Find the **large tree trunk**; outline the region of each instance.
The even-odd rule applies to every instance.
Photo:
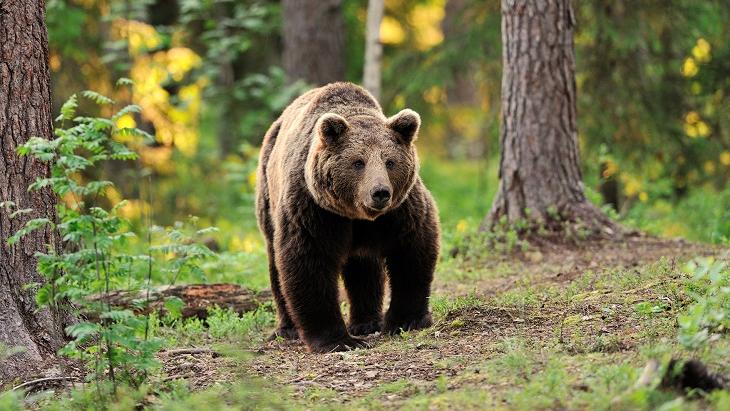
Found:
[[[585,198],[579,161],[576,116],[576,93],[573,31],[575,20],[570,0],[537,1],[533,0],[502,0],[502,27],[503,61],[500,185],[490,213],[485,221],[486,228],[505,218],[510,224],[521,219],[541,223],[557,220],[578,221],[601,232],[607,228],[611,232],[612,223]]]
[[[342,13],[341,0],[282,0],[283,26],[283,64],[290,81],[302,80],[314,85],[323,85],[331,82],[345,80],[344,22]]]
[[[54,220],[56,197],[50,189],[28,192],[29,185],[49,171],[47,165],[27,157],[21,158],[16,154],[16,148],[33,136],[52,138],[50,78],[48,64],[48,43],[43,0],[2,0],[0,4],[0,201],[12,201],[21,209],[32,208],[32,213],[11,220],[7,210],[0,208],[0,344],[9,347],[20,347],[24,351],[5,358],[0,357],[0,386],[42,370],[47,373],[51,368],[56,351],[64,343],[63,322],[59,313],[46,309],[38,310],[34,299],[36,287],[29,285],[44,282],[43,278],[37,273],[35,252],[48,252],[48,247],[57,248],[60,243],[55,231],[49,228],[33,232],[12,247],[7,244],[6,239],[23,226],[28,219],[45,217]]]
[[[381,70],[383,47],[380,38],[380,28],[384,13],[384,0],[369,0],[367,10],[366,37],[364,66],[363,85],[376,99],[380,100],[381,88]]]

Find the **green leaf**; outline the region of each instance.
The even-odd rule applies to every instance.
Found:
[[[126,86],[132,86],[134,83],[134,81],[130,79],[125,77],[122,77],[117,80],[116,85],[117,87]]]
[[[125,115],[135,113],[141,113],[142,109],[139,105],[132,104],[126,106],[120,110],[115,114],[112,116],[112,120],[116,120],[120,118]]]
[[[30,219],[23,227],[7,239],[7,244],[12,246],[25,236],[34,231],[49,225],[53,228],[53,223],[49,219],[45,218]]]
[[[33,210],[32,208],[28,208],[26,209],[21,209],[17,210],[10,214],[10,219],[12,219],[20,215],[29,214],[33,212]]]
[[[101,330],[101,326],[97,324],[88,322],[81,322],[76,324],[71,325],[65,328],[66,333],[72,337],[77,340],[83,340],[87,338],[98,334]]]
[[[164,302],[164,307],[167,312],[167,316],[172,320],[176,320],[182,317],[182,310],[184,306],[184,301],[180,298],[175,296],[171,296],[166,298]]]
[[[137,128],[121,128],[116,130],[114,134],[121,137],[139,137],[144,139],[148,142],[152,142],[156,141],[155,137],[147,132]]]
[[[61,113],[56,119],[56,121],[71,120],[75,116],[76,110],[78,106],[78,100],[76,94],[73,94],[62,106],[60,111]]]
[[[122,322],[131,319],[135,317],[135,315],[132,311],[128,310],[110,310],[112,311],[105,312],[100,315],[100,318],[105,319],[109,319],[118,322]]]
[[[48,305],[52,303],[51,290],[50,284],[47,284],[39,289],[36,293],[35,298],[37,305],[42,307]]]
[[[99,93],[91,90],[86,90],[81,93],[81,95],[93,101],[99,105],[104,105],[113,104],[114,100]]]

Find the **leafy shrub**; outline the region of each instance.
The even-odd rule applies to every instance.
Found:
[[[122,201],[107,209],[99,205],[99,200],[113,184],[108,181],[84,181],[84,176],[103,162],[113,160],[134,160],[138,156],[117,140],[123,138],[152,138],[138,128],[118,128],[116,120],[127,113],[139,113],[140,107],[133,105],[125,106],[109,118],[76,116],[78,100],[74,94],[63,106],[57,120],[62,125],[55,130],[56,139],[32,138],[18,150],[21,156],[31,156],[50,164],[50,177],[38,179],[29,189],[34,190],[49,186],[61,199],[57,207],[57,219],[33,219],[7,240],[12,244],[35,229],[48,225],[58,230],[63,242],[63,252],[57,253],[54,249],[38,254],[38,271],[47,281],[36,292],[37,304],[59,306],[68,310],[79,310],[98,318],[98,322],[80,321],[67,327],[65,332],[74,339],[61,350],[62,354],[85,362],[89,368],[89,379],[95,379],[100,392],[104,381],[108,379],[115,393],[118,381],[139,387],[151,372],[160,366],[154,356],[162,345],[162,340],[153,336],[149,317],[134,312],[148,304],[145,299],[134,301],[132,309],[115,307],[110,302],[110,294],[116,290],[137,291],[149,288],[154,264],[159,260],[159,269],[172,283],[185,271],[200,273],[199,262],[213,254],[207,247],[194,241],[199,237],[209,233],[211,229],[196,230],[194,234],[187,234],[182,224],[167,230],[153,228],[147,236],[148,246],[139,253],[129,252],[128,241],[136,237],[128,221],[119,214],[126,203]],[[99,105],[113,105],[112,99],[91,91],[85,91],[81,95]],[[152,231],[164,233],[162,245],[152,246]],[[14,210],[14,216],[27,210]],[[155,261],[153,254],[162,257]],[[177,305],[165,304],[171,309]]]
[[[260,331],[270,326],[274,323],[274,315],[271,303],[260,307],[256,310],[247,312],[240,315],[231,309],[224,309],[217,307],[210,309],[208,318],[206,320],[209,328],[208,333],[215,338],[220,338],[236,336],[246,336],[254,332]]]
[[[692,349],[700,348],[707,342],[730,330],[730,272],[724,263],[710,258],[694,260],[688,264],[687,269],[693,276],[691,287],[695,291],[690,291],[690,295],[695,301],[686,311],[678,316],[678,322],[680,327],[679,340],[686,347]]]

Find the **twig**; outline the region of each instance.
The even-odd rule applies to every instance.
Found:
[[[152,198],[151,175],[148,175],[148,199],[150,206],[147,211],[146,219],[147,221],[147,246],[148,268],[146,282],[146,287],[145,308],[149,308],[150,298],[150,287],[152,272],[152,251],[151,246],[152,242],[151,237],[151,218],[152,208],[151,210]],[[145,317],[144,341],[148,341],[149,326],[150,314],[148,311]]]
[[[184,348],[182,349],[178,349],[162,351],[161,354],[169,355],[172,356],[176,355],[193,354],[210,354],[214,357],[220,357],[221,355],[220,353],[210,348]]]
[[[163,382],[167,382],[172,380],[190,378],[196,375],[193,373],[189,373],[185,374],[180,374],[168,376],[162,379]]]
[[[54,381],[68,381],[66,380],[78,381],[78,377],[44,377],[46,378],[41,378],[25,382],[19,385],[12,388],[12,391],[16,391],[21,390],[27,387],[42,383]]]

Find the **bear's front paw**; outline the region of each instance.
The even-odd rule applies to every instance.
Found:
[[[292,326],[290,327],[279,327],[268,337],[268,341],[273,341],[280,337],[286,340],[299,340],[299,335],[297,329]]]
[[[400,316],[389,313],[386,316],[385,323],[383,329],[384,333],[394,335],[404,331],[416,330],[426,328],[433,324],[431,314],[427,312],[425,314],[417,316]]]
[[[370,344],[363,339],[354,337],[348,335],[342,338],[332,341],[314,342],[309,344],[310,351],[316,353],[327,353],[348,351],[360,348],[370,348]]]
[[[348,330],[351,335],[367,335],[372,334],[381,330],[381,325],[382,321],[378,319],[364,322],[355,322],[349,325]]]

